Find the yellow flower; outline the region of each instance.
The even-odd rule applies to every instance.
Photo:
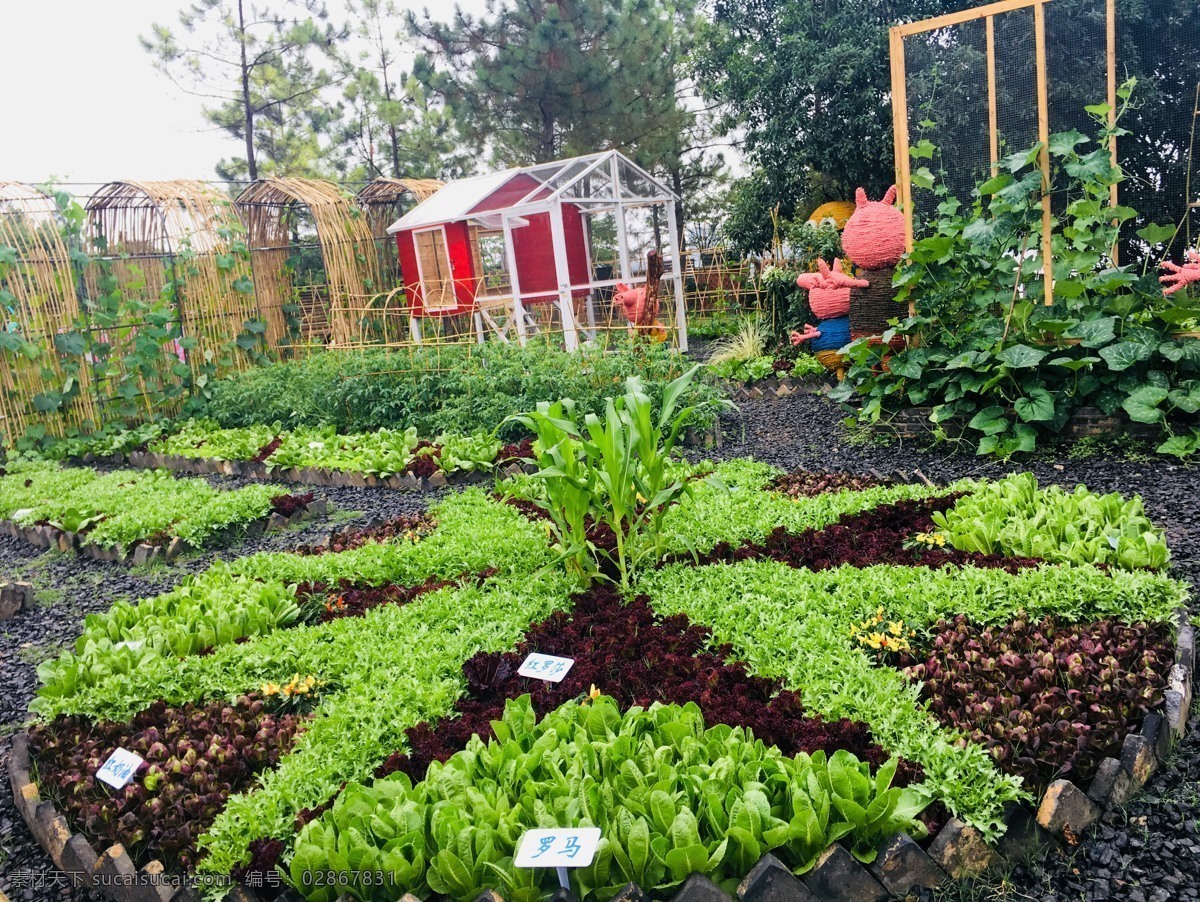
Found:
[[[589,698],[593,700],[598,699],[601,694],[600,690],[593,684],[591,684],[589,692]]]
[[[271,682],[268,682],[263,684],[260,690],[262,694],[269,697],[279,694],[280,690],[279,685]]]
[[[903,624],[901,620],[897,622],[890,622],[888,631],[894,636],[900,637],[903,633]]]

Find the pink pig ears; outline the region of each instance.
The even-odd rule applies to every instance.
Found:
[[[897,187],[893,185],[887,190],[880,203],[890,206],[894,204],[897,194]],[[860,207],[870,203],[868,196],[864,189],[860,187],[856,191],[856,206]]]

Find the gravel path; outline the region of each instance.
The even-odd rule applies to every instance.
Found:
[[[1200,470],[1158,459],[1126,460],[1099,457],[1077,460],[1049,455],[1030,464],[1006,465],[940,449],[928,452],[909,444],[882,445],[854,441],[842,425],[843,412],[821,396],[799,393],[782,400],[746,402],[724,420],[724,447],[709,457],[751,456],[787,469],[802,467],[859,471],[919,468],[932,479],[942,481],[1031,470],[1043,484],[1054,482],[1070,487],[1082,482],[1094,490],[1141,494],[1151,517],[1166,528],[1175,561],[1174,575],[1200,586]],[[1164,902],[1200,899],[1200,718],[1192,717],[1189,739],[1180,745],[1172,763],[1153,778],[1146,791],[1125,810],[1111,814],[1073,850],[1005,873],[975,885],[958,885],[938,894],[940,899],[1083,900],[1118,898],[1125,902]],[[216,559],[230,559],[263,550],[283,550],[325,536],[332,523],[320,521],[286,533],[267,534],[245,545],[209,552],[167,568],[135,573],[124,567],[38,551],[15,540],[0,536],[0,578],[29,578],[54,602],[5,625],[0,645],[0,727],[9,733],[21,721],[36,684],[35,663],[75,640],[84,614],[108,608],[117,597],[137,598],[163,591],[187,573],[199,571]],[[18,818],[6,786],[0,794],[0,889],[15,902],[57,898],[79,900],[97,898],[76,890],[22,887],[29,870],[43,872],[51,866]],[[401,495],[384,489],[316,489],[343,511],[361,511],[354,521],[417,512],[429,502],[430,496]],[[0,738],[0,766],[5,766],[9,741]],[[213,477],[213,483],[234,487],[240,480]]]

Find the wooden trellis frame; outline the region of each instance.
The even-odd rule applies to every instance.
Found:
[[[1034,17],[1037,129],[1042,148],[1039,161],[1043,176],[1042,217],[1042,252],[1045,304],[1053,304],[1053,278],[1052,221],[1048,141],[1050,132],[1045,17],[1045,5],[1053,0],[1003,0],[994,3],[925,20],[893,26],[889,31],[896,182],[905,219],[906,248],[911,252],[913,245],[913,209],[905,44],[906,38],[982,19],[985,25],[988,98],[989,157],[993,168],[999,163],[998,99],[996,81],[996,52],[994,22],[995,17],[1028,9]],[[1107,97],[1112,123],[1116,115],[1116,0],[1106,0],[1106,53]],[[1117,187],[1113,185],[1110,202],[1115,206],[1118,202]],[[1111,149],[1113,162],[1118,159],[1115,137]]]
[[[0,368],[0,435],[11,445],[34,421],[45,422],[49,433],[60,435],[69,427],[80,427],[97,420],[89,369],[83,364],[75,375],[79,391],[58,417],[47,418],[31,411],[32,398],[49,390],[63,390],[68,375],[54,343],[55,336],[78,328],[80,316],[75,273],[61,230],[58,209],[53,199],[38,189],[16,182],[0,182],[0,245],[15,248],[19,261],[0,287],[13,297],[8,305],[0,305],[0,326],[39,347],[42,353],[36,361],[22,355],[8,355],[8,365]]]
[[[267,178],[253,182],[234,201],[246,226],[260,308],[266,321],[268,341],[273,348],[289,344],[284,304],[298,301],[304,308],[300,339],[301,346],[347,347],[355,343],[358,330],[351,311],[352,299],[380,293],[383,288],[374,240],[364,212],[336,185],[328,181],[296,178]],[[307,297],[294,295],[303,286],[295,286],[286,262],[301,245],[294,230],[297,215],[306,210],[313,220],[325,279],[324,286],[308,286]]]

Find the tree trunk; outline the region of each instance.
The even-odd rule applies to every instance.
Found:
[[[388,121],[387,126],[390,143],[390,156],[393,169],[391,174],[395,178],[402,178],[406,175],[401,170],[398,142],[398,132],[394,121]],[[393,100],[388,61],[386,49],[383,42],[382,25],[378,31],[381,70],[383,82],[385,100],[390,106]]]
[[[238,0],[241,84],[244,119],[244,134],[249,178],[252,182],[258,178],[254,147],[254,111],[251,103],[250,90],[250,71],[247,55],[247,39],[245,29],[244,0]]]
[[[542,115],[542,125],[540,139],[540,159],[535,162],[539,163],[552,162],[555,158],[554,127],[554,119],[544,108],[539,105]]]

